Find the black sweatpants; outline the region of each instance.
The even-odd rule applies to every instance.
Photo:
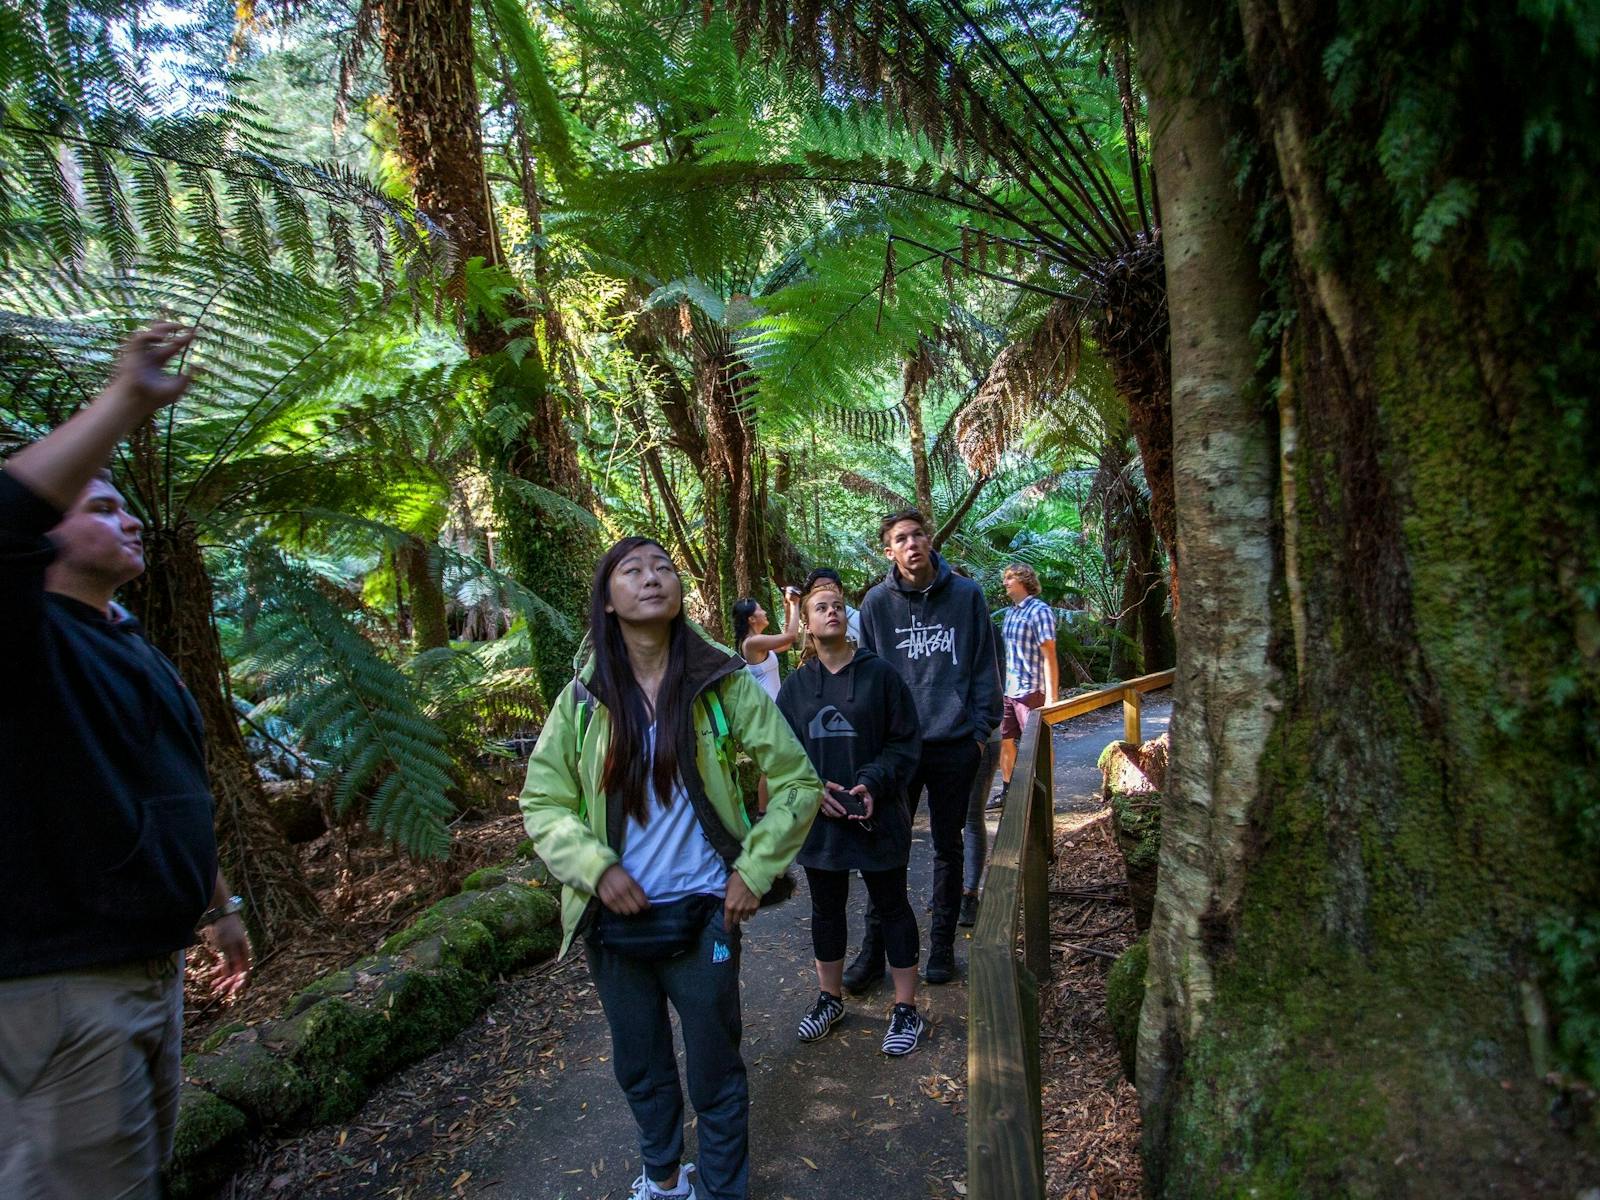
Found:
[[[963,834],[970,803],[970,790],[981,759],[980,747],[974,738],[923,743],[919,767],[908,788],[910,819],[914,823],[922,792],[926,787],[934,858],[933,901],[929,940],[932,948],[953,946],[961,897],[963,873]],[[883,946],[884,929],[869,895],[866,947]]]
[[[667,960],[646,962],[588,942],[587,961],[611,1031],[614,1073],[627,1098],[639,1131],[641,1152],[647,1176],[658,1182],[681,1162],[684,1153],[683,1102],[666,1002],[676,1010],[684,1041],[688,1092],[698,1118],[697,1192],[708,1200],[748,1200],[748,1084],[740,1049],[742,1027],[739,986],[740,932],[725,933],[720,905],[711,914],[695,949]]]
[[[881,871],[862,871],[870,902],[880,919],[889,965],[896,968],[916,967],[919,956],[919,934],[916,920],[907,895],[907,869],[903,866]],[[812,938],[815,957],[820,962],[834,962],[844,958],[848,940],[846,908],[850,871],[832,871],[806,867],[805,871],[812,900]]]

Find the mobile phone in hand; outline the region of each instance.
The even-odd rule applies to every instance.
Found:
[[[833,798],[845,811],[849,816],[865,818],[867,812],[866,803],[859,797],[842,788],[833,787]]]

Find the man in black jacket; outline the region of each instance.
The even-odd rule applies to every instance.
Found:
[[[13,456],[0,476],[0,654],[8,666],[0,700],[0,878],[5,881],[5,920],[0,922],[0,1195],[18,1200],[158,1196],[160,1164],[171,1150],[177,1107],[182,1006],[182,954],[199,924],[224,958],[223,990],[242,987],[250,966],[249,939],[218,866],[199,712],[173,666],[147,642],[112,594],[143,571],[142,522],[130,512],[103,467],[117,443],[184,392],[190,379],[164,367],[192,341],[192,333],[161,323],[133,336],[124,346],[112,380],[97,399],[48,436]]]
[[[933,549],[926,521],[915,509],[884,517],[879,536],[891,565],[882,583],[868,592],[861,606],[861,646],[883,657],[909,685],[922,727],[921,762],[908,790],[913,820],[922,789],[927,789],[934,856],[934,902],[924,978],[933,985],[955,978],[954,942],[962,890],[964,828],[970,804],[970,792],[984,746],[1001,717],[1001,694],[993,624],[980,586],[956,573]],[[876,917],[869,909],[867,934],[860,955],[843,974],[845,987],[859,993],[883,975],[883,944]]]

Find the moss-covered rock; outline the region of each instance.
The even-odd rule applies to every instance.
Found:
[[[186,1055],[183,1066],[186,1079],[245,1113],[254,1126],[270,1130],[298,1127],[313,1105],[315,1092],[313,1084],[291,1061],[261,1043],[257,1030],[244,1030],[222,1044],[215,1052]]]
[[[436,970],[409,969],[390,976],[380,986],[374,998],[374,1011],[387,1024],[385,1062],[390,1069],[409,1063],[444,1045],[469,1023],[493,992],[493,982],[478,974],[455,968]]]
[[[552,952],[556,943],[552,928],[560,915],[556,899],[545,890],[520,883],[507,883],[484,890],[467,892],[439,902],[426,911],[418,920],[386,941],[381,949],[388,955],[409,951],[437,960],[426,965],[453,965],[476,971],[509,970]],[[473,924],[488,932],[489,940],[485,943]]]
[[[516,858],[520,860],[531,860],[537,857],[533,839],[525,837],[516,847],[514,853]]]
[[[199,1088],[185,1084],[181,1092],[173,1156],[164,1171],[166,1195],[172,1200],[199,1200],[212,1195],[216,1189],[235,1169],[248,1140],[249,1122],[245,1114],[231,1104]]]
[[[289,1058],[314,1085],[315,1098],[307,1118],[313,1124],[342,1119],[354,1113],[365,1098],[370,1082],[382,1077],[390,1067],[386,1062],[391,1028],[380,1012],[337,997],[329,997],[286,1019],[263,1026],[262,1041]]]
[[[227,1023],[211,1033],[201,1043],[199,1049],[201,1053],[210,1053],[214,1051],[236,1033],[249,1028],[245,1023],[236,1021]]]
[[[1131,1082],[1136,1082],[1135,1075],[1139,1019],[1145,991],[1145,979],[1148,962],[1148,938],[1142,937],[1127,948],[1115,961],[1106,978],[1106,1006],[1108,1019],[1113,1031],[1125,1076]]]
[[[508,875],[505,867],[485,867],[470,873],[462,882],[460,891],[464,893],[496,887],[508,882]]]

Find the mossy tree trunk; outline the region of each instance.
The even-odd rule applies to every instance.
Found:
[[[122,600],[143,625],[150,639],[173,663],[198,704],[204,722],[207,772],[215,804],[220,863],[231,886],[247,900],[247,918],[261,950],[297,923],[317,918],[320,910],[291,848],[271,817],[263,786],[250,760],[226,686],[227,667],[213,620],[213,590],[193,522],[185,521],[174,528],[150,526],[145,531],[146,572],[122,591]]]
[[[1535,1013],[1548,1007],[1571,1056],[1583,1018],[1533,934],[1593,918],[1600,901],[1600,618],[1600,516],[1594,503],[1596,334],[1595,231],[1569,219],[1574,195],[1593,205],[1598,141],[1589,133],[1595,58],[1553,17],[1488,5],[1391,12],[1240,3],[1238,11],[1163,0],[1129,6],[1148,85],[1173,335],[1173,426],[1178,535],[1184,578],[1172,754],[1138,1063],[1150,1188],[1162,1196],[1576,1194],[1597,1170],[1597,1127],[1540,1078],[1549,1052]],[[1407,154],[1424,160],[1425,187],[1414,206],[1403,195]],[[1526,141],[1532,120],[1564,131],[1559,152]],[[1539,267],[1517,271],[1507,245],[1538,247]],[[1473,196],[1427,224],[1425,200]],[[1423,139],[1390,144],[1383,165],[1373,147],[1404,130]],[[1267,355],[1250,331],[1284,330]]]
[[[414,536],[407,539],[397,553],[397,567],[402,571],[410,599],[409,608],[414,646],[419,651],[445,647],[450,641],[440,563],[427,542]]]
[[[495,488],[494,497],[507,566],[518,579],[551,607],[554,619],[533,622],[534,665],[548,701],[571,674],[571,659],[586,618],[588,572],[598,553],[593,524],[577,512],[541,497],[550,492],[587,508],[592,502],[556,384],[563,347],[533,303],[514,299],[511,315],[528,319],[525,327],[508,330],[503,320],[469,320],[465,340],[473,358],[498,357],[487,407],[521,413],[522,430],[506,439],[495,435],[479,439],[489,470],[510,477]],[[470,0],[386,0],[382,5],[382,48],[395,109],[400,152],[413,177],[418,206],[450,234],[461,263],[477,258],[490,267],[502,263],[484,160]],[[542,344],[516,363],[503,353],[514,337],[526,336],[536,323],[543,331]]]

